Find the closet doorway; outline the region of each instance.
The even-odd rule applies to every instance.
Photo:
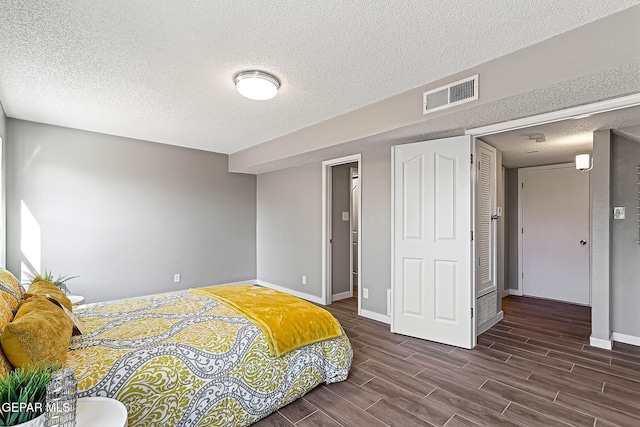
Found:
[[[323,293],[322,298],[325,304],[330,304],[335,301],[350,298],[357,298],[358,315],[361,307],[361,296],[358,290],[358,286],[361,281],[361,244],[362,237],[360,228],[361,218],[361,194],[360,189],[362,180],[361,167],[361,155],[350,156],[323,162],[322,178],[323,182]]]

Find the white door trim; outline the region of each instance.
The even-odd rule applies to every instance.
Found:
[[[359,286],[362,282],[361,254],[362,242],[362,226],[361,228],[362,206],[361,202],[362,196],[362,154],[357,154],[343,157],[322,162],[322,294],[321,299],[325,305],[329,305],[332,301],[331,266],[331,248],[329,244],[329,240],[331,235],[331,199],[332,193],[331,188],[332,180],[331,167],[354,162],[358,164],[359,183],[360,189],[358,197],[358,204],[360,207],[358,214],[359,233],[358,256]],[[360,315],[362,303],[361,305],[362,292],[358,292],[358,315]]]
[[[350,194],[349,201],[349,213],[350,211],[349,224],[350,232],[349,239],[350,269],[349,281],[350,285],[348,298],[353,296],[354,276],[354,262],[355,262],[353,254],[354,236],[353,232],[354,216],[353,217],[354,209],[353,182],[354,176],[358,178],[358,187],[359,185],[359,177],[357,168],[351,167],[349,173]],[[360,229],[360,224],[358,223],[357,237],[359,237]],[[357,204],[358,212],[361,207]],[[359,246],[355,246],[359,249]],[[359,194],[359,187],[358,192]],[[359,271],[358,276],[359,278]]]
[[[510,131],[564,120],[572,118],[579,118],[583,116],[626,108],[640,105],[640,93],[631,95],[594,103],[565,109],[509,121],[466,130],[465,134],[477,137]]]

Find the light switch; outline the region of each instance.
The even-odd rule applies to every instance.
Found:
[[[342,220],[345,221],[349,221],[349,212],[342,212]]]
[[[614,219],[625,219],[625,207],[614,207]]]

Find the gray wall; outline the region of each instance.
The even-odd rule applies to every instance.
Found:
[[[322,255],[322,174],[321,163],[258,175],[257,180],[257,279],[318,297],[322,295],[321,259]],[[307,276],[307,285],[302,285],[302,275]]]
[[[351,198],[351,178],[350,169],[357,166],[357,162],[332,167],[332,243],[331,247],[332,253],[332,294],[336,295],[350,290],[350,280],[352,272],[350,266],[350,258],[352,250],[350,221],[343,221],[342,216],[342,212],[350,212],[351,208],[350,204]],[[353,262],[357,262],[356,258]]]
[[[632,141],[614,133],[612,140],[611,179],[611,203],[612,207],[621,206],[626,208],[626,218],[622,220],[611,220],[611,281],[612,331],[640,338],[640,311],[637,306],[640,301],[640,245],[636,241],[640,239],[637,216],[639,206],[640,176],[636,168],[640,166],[640,143]]]
[[[0,244],[0,267],[6,267],[6,220],[5,216],[6,208],[5,192],[6,186],[6,139],[6,116],[2,105],[0,102],[0,136],[3,141],[2,146],[0,149],[2,152],[0,157],[2,164],[0,167]]]
[[[376,313],[387,314],[387,289],[391,289],[391,148],[382,148],[362,153],[362,169],[360,173],[361,196],[362,202],[360,243],[362,256],[362,271],[360,275],[361,283],[358,289],[369,288],[369,299],[362,299],[362,308]]]
[[[259,280],[318,297],[322,295],[321,273],[322,269],[322,163],[315,163],[311,165],[280,170],[258,175],[257,186],[257,267]],[[390,246],[391,178],[390,148],[362,152],[362,168],[359,172],[361,177],[362,221],[360,231],[362,258],[361,287],[369,288],[369,299],[362,299],[362,309],[386,315],[387,290],[390,286],[391,250]],[[307,275],[307,285],[301,285],[301,275]]]
[[[506,231],[505,242],[506,247],[505,252],[506,258],[505,262],[506,268],[506,280],[505,289],[512,289],[516,290],[518,287],[518,276],[519,272],[518,259],[518,169],[506,169],[505,209],[504,216],[506,221],[505,226]]]
[[[256,176],[227,173],[227,156],[218,154],[12,119],[8,119],[7,174],[8,268],[16,274],[20,273],[21,263],[26,261],[21,248],[21,201],[27,206],[38,224],[41,244],[41,268],[60,274],[81,276],[69,283],[72,293],[83,294],[88,302],[133,296],[256,278],[255,232],[256,216]],[[173,273],[182,274],[181,283],[173,283]]]
[[[592,310],[592,339],[609,341],[611,337],[611,270],[610,254],[611,240],[611,142],[611,132],[607,130],[601,130],[593,132],[593,167],[590,178],[592,212],[591,217],[591,288]]]

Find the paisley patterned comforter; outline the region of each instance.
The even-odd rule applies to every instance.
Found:
[[[81,306],[73,312],[85,323],[84,335],[72,338],[66,366],[76,369],[80,397],[91,396],[112,397],[124,403],[128,410],[130,427],[157,426],[246,426],[300,397],[320,383],[346,380],[352,357],[352,350],[346,335],[308,345],[279,357],[272,357],[265,337],[260,329],[237,312],[213,299],[187,291],[176,292]]]

